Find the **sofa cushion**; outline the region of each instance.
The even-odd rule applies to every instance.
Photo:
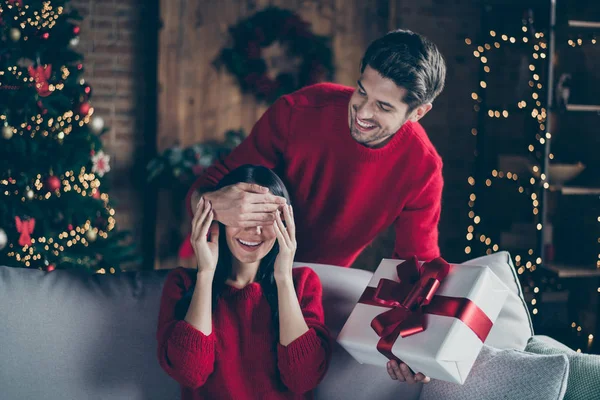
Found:
[[[34,399],[57,400],[71,399],[160,400],[180,398],[179,385],[161,370],[156,357],[156,328],[162,285],[167,271],[130,272],[118,276],[88,275],[80,272],[59,270],[50,273],[34,270],[0,266],[0,399]]]
[[[485,342],[488,345],[500,349],[511,349],[524,350],[530,337],[534,334],[530,315],[523,294],[519,279],[513,264],[509,253],[505,251],[501,251],[493,254],[473,259],[462,264],[470,265],[486,265],[496,274],[509,289],[509,293],[505,303],[496,321]]]
[[[592,400],[600,398],[600,356],[596,355],[580,353],[576,352],[560,343],[553,340],[537,336],[533,336],[529,341],[526,348],[527,352],[546,355],[551,354],[562,354],[567,356],[570,366],[566,392],[564,400]]]
[[[420,396],[420,400],[479,400],[483,399],[490,400],[522,399],[533,400],[560,400],[564,397],[567,384],[569,361],[565,355],[540,355],[527,353],[517,350],[500,350],[484,345],[469,375],[463,385],[437,380],[433,380],[424,386]]]
[[[360,400],[399,400],[417,400],[423,384],[407,384],[392,380],[389,376],[385,367],[378,367],[357,362],[345,349],[335,342],[330,367],[325,377],[315,391],[316,399],[337,400],[347,399]],[[325,319],[327,325],[333,337],[336,338],[372,276],[372,272],[361,270],[327,265],[297,262],[294,266],[309,266],[319,275],[323,288],[323,300]]]

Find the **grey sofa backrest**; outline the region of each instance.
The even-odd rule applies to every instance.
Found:
[[[104,275],[88,275],[76,272],[59,270],[49,273],[35,270],[0,267],[0,400],[28,400],[33,399],[56,400],[168,400],[181,398],[178,384],[162,371],[157,361],[155,332],[162,286],[168,271],[127,272],[118,276]],[[315,393],[318,400],[354,399],[358,400],[417,399],[422,385],[406,385],[391,380],[384,369],[358,363],[340,346],[335,343],[334,356],[328,374]],[[371,272],[296,262],[296,266],[308,265],[314,269],[320,277],[324,290],[323,297],[326,321],[333,335],[337,335],[371,277]]]
[[[178,384],[164,373],[157,362],[155,333],[162,285],[167,271],[152,271],[136,273],[125,273],[119,276],[97,275],[91,276],[75,272],[58,270],[50,273],[34,270],[0,267],[0,398],[4,400],[46,399],[51,400],[111,399],[118,400],[161,400],[178,399],[180,395]]]

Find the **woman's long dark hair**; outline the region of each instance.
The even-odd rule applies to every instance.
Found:
[[[262,166],[244,165],[228,173],[218,184],[215,189],[216,190],[241,182],[256,184],[268,188],[270,194],[286,198],[288,204],[291,204],[289,194],[282,180],[271,170]],[[277,288],[274,276],[274,264],[279,252],[279,246],[277,240],[272,248],[261,261],[255,280],[261,285],[264,294],[271,308],[272,318],[277,340],[279,340],[279,321]],[[212,287],[212,309],[215,310],[221,293],[226,286],[225,282],[230,277],[232,270],[232,255],[226,240],[225,226],[219,222],[219,256]],[[194,283],[181,299],[177,306],[176,315],[179,319],[184,319],[190,304],[194,289],[196,276],[195,270],[190,270],[190,277],[193,273]]]

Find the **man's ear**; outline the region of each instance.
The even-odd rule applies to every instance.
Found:
[[[409,120],[413,122],[417,122],[418,121],[428,113],[432,108],[432,103],[426,103],[419,106],[412,112],[410,118],[409,116]]]

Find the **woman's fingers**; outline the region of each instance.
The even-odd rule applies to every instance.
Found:
[[[211,209],[210,205],[208,201],[204,200],[203,205],[203,209],[198,218],[195,222],[192,229],[193,230],[192,235],[194,241],[201,239],[203,225],[209,212]]]
[[[205,198],[201,197],[197,204],[196,210],[194,214],[194,216],[191,223],[192,225],[192,232],[193,232],[202,212],[204,204],[204,199]]]
[[[207,238],[208,232],[214,217],[214,213],[212,210],[212,206],[210,202],[209,201],[208,206],[209,210],[206,217],[205,218],[202,222],[201,235],[202,238]]]
[[[212,214],[213,221],[210,225],[209,231],[210,235],[210,242],[218,244],[220,231],[219,228],[219,224],[215,222],[214,221],[214,211]]]
[[[278,211],[276,211],[276,220],[275,222],[283,237],[285,244],[288,248],[290,244],[290,240],[289,235],[285,226],[281,218],[281,213],[278,209]]]
[[[292,244],[295,240],[295,234],[296,230],[295,223],[292,212],[292,206],[290,205],[286,205],[282,208],[284,208],[284,214],[285,222],[287,226],[287,230],[290,241]]]
[[[280,227],[277,221],[277,216],[276,219],[273,224],[274,232],[275,230],[276,235],[280,248],[283,246],[286,246],[285,239],[282,232]]]

